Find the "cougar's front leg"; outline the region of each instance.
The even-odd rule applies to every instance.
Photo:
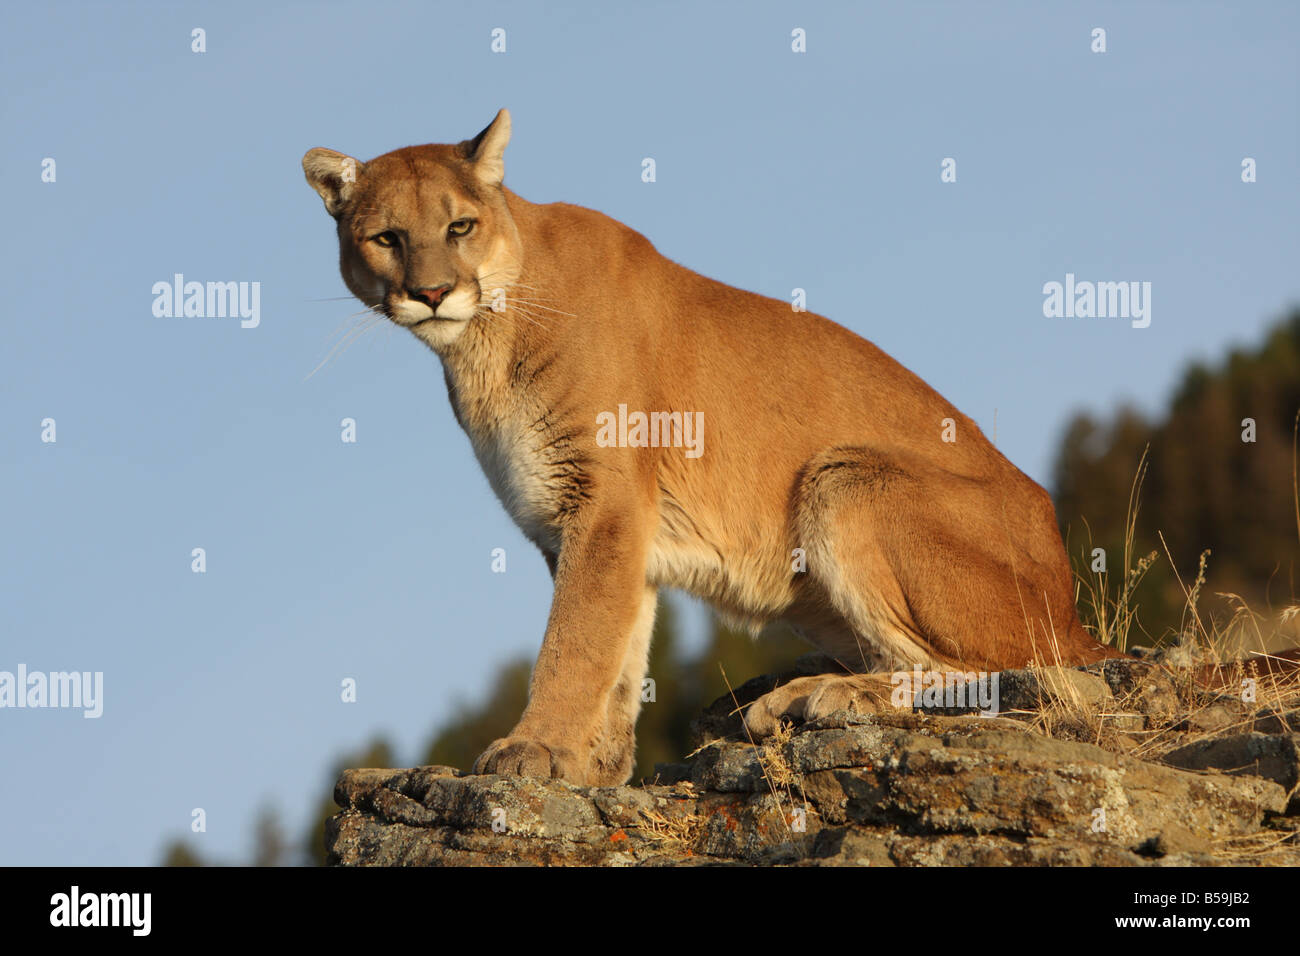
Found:
[[[554,573],[555,590],[545,636],[531,682],[529,701],[521,718],[508,737],[493,742],[475,763],[474,772],[562,778],[572,783],[605,783],[592,759],[605,734],[610,697],[623,672],[629,647],[643,610],[650,515],[623,511],[604,510],[578,519],[566,529]]]

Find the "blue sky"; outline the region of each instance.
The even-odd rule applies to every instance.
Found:
[[[0,709],[0,864],[150,864],[203,807],[208,829],[190,841],[206,857],[247,858],[256,809],[273,802],[296,838],[336,756],[382,732],[412,761],[436,724],[481,691],[505,658],[537,651],[551,592],[545,567],[496,502],[449,410],[437,359],[402,330],[372,330],[310,378],[355,311],[339,276],[332,225],[298,165],[307,148],[324,145],[365,158],[415,142],[453,142],[477,133],[503,105],[514,114],[506,184],[526,198],[596,207],[646,234],[664,254],[716,279],[784,299],[804,287],[810,307],[878,343],[981,423],[1014,462],[1042,482],[1067,415],[1127,399],[1157,409],[1186,363],[1253,340],[1300,297],[1296,50],[1300,10],[1294,3],[600,4],[5,4],[0,16],[7,307],[0,361],[0,669],[103,671],[105,713]],[[1070,272],[1081,279],[1152,282],[1152,322],[1044,318],[1042,286]],[[178,272],[190,280],[260,282],[261,325],[245,330],[235,318],[155,318],[151,287]],[[1242,157],[1257,159],[1258,182],[1241,183]],[[341,418],[357,420],[358,442],[340,442]],[[1093,27],[1107,30],[1107,53],[1089,51]],[[490,572],[494,547],[508,551],[508,573]],[[957,183],[939,182],[944,157],[957,160]],[[357,680],[358,702],[340,702],[342,679]],[[790,51],[793,28],[807,30],[807,53]],[[206,549],[207,573],[190,572],[194,547]],[[42,419],[57,420],[57,443],[41,442]],[[642,158],[656,159],[657,182],[641,182]],[[192,28],[205,29],[207,52],[191,53]],[[506,29],[506,53],[489,50],[494,27]],[[45,157],[57,161],[55,183],[40,180]]]

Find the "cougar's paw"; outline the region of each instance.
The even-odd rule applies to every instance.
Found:
[[[889,684],[887,679],[865,675],[836,675],[832,674],[797,678],[754,701],[745,712],[744,720],[749,733],[757,740],[771,735],[777,730],[782,720],[805,721],[815,720],[840,710],[863,712],[880,712],[889,706]]]
[[[890,695],[892,686],[888,678],[872,675],[848,675],[826,679],[809,694],[805,706],[804,720],[816,720],[842,710],[859,713],[878,713],[890,709]]]
[[[495,774],[564,779],[577,783],[582,782],[573,754],[566,749],[547,745],[535,740],[514,736],[495,740],[475,761],[473,772],[477,774]]]

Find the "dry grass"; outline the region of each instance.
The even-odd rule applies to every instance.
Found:
[[[800,782],[798,776],[789,765],[785,755],[785,749],[793,737],[793,726],[783,720],[774,733],[763,741],[757,748],[756,755],[764,770],[765,776],[773,786],[785,792],[787,796],[791,796],[790,787]]]
[[[1189,604],[1180,641],[1148,657],[1151,672],[1125,696],[1102,698],[1086,695],[1067,676],[1058,660],[1035,660],[1028,669],[1038,677],[1040,692],[1037,710],[1026,716],[1038,732],[1061,739],[1082,740],[1145,759],[1157,759],[1177,748],[1202,740],[1260,730],[1268,732],[1300,732],[1300,670],[1275,655],[1275,651],[1297,646],[1294,639],[1284,629],[1300,612],[1300,606],[1292,606],[1270,620],[1252,611],[1238,595],[1228,595],[1234,602],[1234,616],[1224,624],[1203,619],[1192,609],[1206,567],[1203,561],[1196,582],[1186,592]],[[1162,706],[1152,706],[1151,695],[1163,694]]]
[[[800,807],[806,815],[815,815],[817,811],[807,800],[803,786],[802,776],[791,767],[786,756],[786,749],[795,734],[793,724],[782,721],[774,733],[757,746],[756,755],[772,790],[787,831],[793,834],[794,810]],[[785,809],[786,801],[791,809],[790,813]]]
[[[1086,698],[1075,683],[1065,678],[1066,668],[1036,660],[1027,668],[1037,679],[1040,691],[1037,709],[1026,715],[1030,724],[1038,733],[1058,739],[1083,741],[1122,751],[1118,736],[1123,725],[1119,720],[1127,715],[1113,706],[1100,706],[1098,701]]]
[[[651,810],[640,810],[640,815],[644,823],[644,829],[662,843],[693,849],[699,838],[703,827],[702,820],[694,813],[674,818],[669,817],[657,811]]]
[[[794,834],[794,807],[801,806],[805,813],[812,814],[816,812],[808,802],[803,790],[801,777],[791,768],[785,757],[785,748],[793,738],[793,726],[781,720],[774,733],[760,744],[755,742],[746,725],[744,733],[753,747],[771,794],[777,805],[778,811],[788,833]],[[737,700],[732,685],[720,665],[724,682],[735,706],[734,714],[739,714],[744,710]],[[799,797],[797,803],[794,792],[797,788]],[[790,810],[785,809],[788,803]]]
[[[1093,563],[1084,559],[1089,572],[1077,574],[1076,604],[1081,606],[1085,622],[1100,642],[1127,652],[1138,608],[1133,599],[1137,587],[1157,559],[1158,553],[1154,550],[1134,561],[1137,520],[1140,507],[1140,492],[1147,468],[1147,450],[1143,451],[1131,488],[1125,523],[1125,534],[1120,579],[1114,586],[1113,597],[1111,574],[1108,563],[1098,570],[1093,570]],[[1089,540],[1087,552],[1091,553],[1093,542],[1091,528],[1084,520]]]
[[[1025,716],[1037,731],[1053,737],[1088,741],[1116,751],[1157,760],[1177,747],[1211,738],[1259,730],[1290,733],[1300,728],[1300,673],[1294,668],[1265,668],[1270,656],[1300,646],[1295,624],[1300,623],[1300,605],[1292,605],[1269,617],[1254,611],[1239,594],[1219,593],[1232,613],[1225,622],[1203,613],[1201,606],[1212,555],[1208,549],[1201,554],[1190,586],[1181,577],[1162,534],[1158,533],[1163,554],[1184,597],[1179,628],[1169,631],[1165,645],[1145,654],[1152,667],[1150,678],[1120,700],[1089,697],[1061,674],[1054,639],[1029,667],[1037,674],[1041,690],[1038,710]],[[1121,566],[1096,570],[1087,559],[1092,546],[1090,527],[1084,570],[1077,572],[1077,597],[1083,623],[1100,641],[1128,653],[1138,642],[1138,606],[1133,597],[1139,584],[1162,556],[1158,550],[1137,557],[1134,545],[1147,456],[1144,450],[1130,490]],[[1298,536],[1300,532],[1300,467],[1292,467]],[[1160,707],[1151,706],[1152,685],[1165,695]],[[1293,456],[1300,423],[1298,413]]]
[[[1211,845],[1211,853],[1228,863],[1263,865],[1277,864],[1282,865],[1293,865],[1295,860],[1294,847],[1300,844],[1300,832],[1265,829],[1251,835],[1215,839]]]

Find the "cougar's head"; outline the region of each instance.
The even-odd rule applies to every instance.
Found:
[[[504,172],[503,154],[510,136],[510,115],[504,108],[480,135],[456,145],[428,145],[398,149],[365,163],[324,147],[312,149],[302,158],[305,175],[337,222],[342,278],[355,296],[435,347],[451,344],[472,319],[489,308],[495,296],[517,279],[522,265],[522,248],[502,187]]]

